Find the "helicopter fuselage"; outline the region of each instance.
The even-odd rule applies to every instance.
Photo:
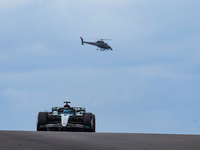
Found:
[[[84,42],[84,43],[96,46],[103,49],[108,49],[112,50],[112,49],[108,44],[103,42],[104,41],[98,41],[96,42]]]
[[[92,45],[99,47],[102,51],[106,50],[110,50],[108,49],[112,50],[112,48],[106,43],[102,40],[101,40],[94,42],[87,42],[82,39],[82,38],[81,36],[82,46],[84,43]]]

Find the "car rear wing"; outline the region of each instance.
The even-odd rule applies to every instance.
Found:
[[[72,109],[78,112],[80,111],[84,111],[85,113],[86,109],[83,107],[52,107],[52,111],[58,111],[60,109],[67,109],[65,110],[70,109]]]

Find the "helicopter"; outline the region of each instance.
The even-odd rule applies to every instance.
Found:
[[[87,42],[83,40],[82,36],[79,38],[81,38],[81,42],[82,46],[84,43],[96,46],[100,49],[96,49],[102,51],[109,50],[113,50],[108,44],[103,41],[104,40],[111,40],[109,39],[101,39],[95,42]]]

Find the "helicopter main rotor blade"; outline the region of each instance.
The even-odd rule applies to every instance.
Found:
[[[113,40],[111,39],[99,39],[102,40]]]
[[[90,40],[88,39],[95,40],[113,40],[111,39],[106,39],[94,38],[85,38],[83,39],[87,39]]]

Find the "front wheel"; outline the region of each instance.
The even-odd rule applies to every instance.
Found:
[[[48,116],[46,115],[49,115],[45,112],[40,112],[38,113],[37,124],[37,131],[46,131],[46,128],[40,126],[44,126],[47,122],[48,120]]]
[[[85,130],[91,132],[95,132],[96,124],[95,119],[95,115],[91,113],[85,113],[84,116],[84,124],[85,126],[89,126],[90,127],[89,131],[88,129]]]
[[[95,132],[96,130],[96,124],[95,115],[93,113],[91,123],[91,132]]]

